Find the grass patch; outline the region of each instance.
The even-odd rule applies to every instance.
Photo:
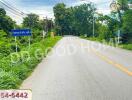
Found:
[[[98,38],[94,37],[96,38],[91,37],[93,38],[89,37],[81,37],[83,36],[79,37],[87,40],[94,41],[102,43],[104,42],[104,40],[102,40]],[[132,44],[121,44],[119,45],[118,46],[118,47],[124,49],[128,50],[132,50]],[[117,46],[116,43],[114,43],[111,45],[111,43],[107,41],[105,41],[105,43],[106,44],[111,46],[115,46],[116,47]]]
[[[121,44],[120,47],[124,49],[131,50],[132,50],[132,44]]]
[[[32,73],[35,68],[41,61],[46,55],[45,50],[50,47],[53,47],[57,42],[58,41],[62,38],[60,37],[56,37],[54,38],[47,38],[39,42],[32,44],[30,50],[28,50],[28,47],[22,49],[22,51],[17,53],[13,53],[13,54],[6,57],[0,60],[0,89],[16,89],[20,87],[20,86],[23,81],[24,80]],[[11,58],[12,56],[12,60],[11,62]]]

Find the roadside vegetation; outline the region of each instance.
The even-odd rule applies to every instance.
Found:
[[[47,19],[43,20],[39,20],[39,16],[35,14],[30,14],[26,17],[24,19],[22,25],[17,25],[10,17],[6,15],[6,11],[4,9],[0,8],[0,89],[14,89],[19,88],[19,87],[23,81],[24,80],[30,75],[35,68],[47,54],[50,50],[49,48],[53,47],[61,38],[60,36],[51,37],[50,34],[52,31],[53,33],[55,32],[53,29],[53,23],[52,21]],[[17,37],[17,39],[16,43],[14,38],[11,34],[11,30],[15,28],[16,29],[30,28],[32,30],[31,43],[30,49],[28,45],[29,41],[28,42],[29,37]],[[42,34],[43,30],[47,32],[47,33],[44,38]],[[17,42],[17,49],[18,51],[16,53],[16,44]]]
[[[19,88],[19,87],[23,81],[25,79],[29,76],[34,69],[41,61],[47,54],[49,51],[48,47],[53,47],[56,43],[57,41],[61,39],[61,37],[58,37],[52,38],[49,37],[43,40],[32,44],[30,50],[27,51],[28,47],[27,48],[23,48],[23,50],[17,53],[14,53],[8,56],[1,59],[0,62],[0,89],[14,89]]]
[[[47,48],[52,47],[57,43],[57,41],[61,39],[61,36],[68,35],[70,35],[79,36],[83,38],[101,42],[105,40],[107,42],[113,40],[113,43],[117,43],[118,33],[119,28],[121,31],[121,36],[120,41],[122,42],[118,45],[122,48],[132,50],[132,9],[128,9],[128,1],[126,0],[117,0],[117,1],[120,5],[120,10],[116,11],[117,12],[112,12],[108,15],[104,15],[97,12],[97,9],[92,3],[84,4],[72,7],[68,7],[63,3],[56,4],[53,9],[55,18],[54,22],[50,19],[44,18],[46,19],[40,20],[38,15],[32,13],[27,15],[24,19],[23,17],[23,22],[21,25],[17,25],[15,21],[13,21],[8,15],[7,17],[6,11],[2,8],[0,8],[0,89],[12,89],[19,88],[20,84],[28,77],[37,65],[46,55],[49,50],[47,50]],[[31,41],[31,45],[29,49],[28,42],[28,37],[17,37],[17,41],[15,42],[15,40],[11,32],[12,29],[31,29],[32,31]],[[44,30],[47,34],[43,38],[43,32]],[[120,19],[120,21],[118,20],[117,15],[119,15]],[[94,24],[94,33],[93,30],[93,22]],[[17,53],[16,50],[16,44],[17,42]],[[93,21],[93,17],[94,19],[96,21]],[[54,37],[53,35],[58,35]],[[52,36],[51,38],[51,34],[52,32]]]
[[[117,0],[117,2],[120,6],[120,8],[116,11],[110,11],[112,12],[108,15],[104,15],[100,13],[97,12],[98,9],[91,3],[79,5],[80,6],[68,7],[62,3],[58,4],[54,7],[55,21],[56,26],[55,27],[58,35],[72,35],[79,36],[86,39],[95,40],[101,42],[105,40],[107,42],[113,41],[113,43],[117,43],[118,39],[118,33],[120,28],[120,40],[119,47],[123,47],[121,48],[132,50],[132,9],[129,9],[128,4],[129,3],[131,3],[130,1],[128,2],[128,0]],[[93,15],[94,17],[94,28],[93,27]],[[94,33],[93,30],[93,28],[94,29]]]

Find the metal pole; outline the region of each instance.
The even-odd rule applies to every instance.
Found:
[[[120,42],[120,38],[121,34],[120,36],[121,32],[121,29],[120,31],[121,25],[120,27],[121,22],[121,18],[119,14],[120,12],[120,8],[119,7],[120,5],[114,0],[113,1],[110,6],[112,10],[117,12],[117,19],[119,23],[119,25],[118,29],[119,27],[118,31],[117,36],[118,34],[117,41],[118,45]]]
[[[51,32],[52,30],[53,24],[52,21],[52,17],[51,19]]]
[[[18,50],[17,49],[17,37],[15,35],[15,39],[16,49],[16,54]]]
[[[95,31],[95,21],[94,12],[95,14],[94,7],[94,2],[93,5],[93,37],[94,39]]]
[[[120,34],[121,32],[120,27],[121,21],[119,13],[118,12],[117,16],[119,23],[118,36],[118,44],[120,44]],[[118,11],[120,10],[118,9],[117,7]]]
[[[118,31],[118,45],[120,42],[120,28]]]
[[[31,43],[30,40],[31,40],[29,35],[29,50],[30,48]]]
[[[47,27],[48,28],[47,20],[48,20],[46,15],[45,19],[46,18],[44,22],[45,22],[45,26],[44,31],[45,29],[45,34],[43,35],[46,35],[48,31]]]
[[[95,34],[95,19],[93,14],[93,38]]]
[[[46,15],[46,34],[48,31],[48,19]]]
[[[43,34],[42,32],[43,36],[43,40],[44,39],[45,29],[44,23],[45,21],[43,16]]]
[[[31,27],[32,23],[32,19],[30,15],[30,22],[29,26],[32,33],[32,25]],[[29,36],[29,49],[30,51],[31,41],[31,36]]]
[[[17,51],[17,37],[15,35],[15,40],[16,50],[15,50],[17,54],[18,49]],[[15,27],[14,25],[14,29],[17,29]]]
[[[43,38],[44,40],[45,33],[44,29],[42,35],[43,33]]]

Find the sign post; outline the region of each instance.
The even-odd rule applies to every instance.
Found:
[[[17,37],[22,36],[29,36],[29,48],[30,50],[30,45],[31,41],[30,43],[31,39],[30,36],[32,35],[31,32],[31,30],[29,29],[13,29],[12,31],[11,29],[12,35],[13,36],[15,37],[16,49],[16,53],[18,51],[17,48]]]
[[[17,37],[15,35],[15,39],[16,47],[16,53],[17,51]]]
[[[29,36],[29,48],[30,50],[31,41],[30,43],[31,39]]]
[[[44,38],[46,34],[46,33],[43,29],[43,40]]]

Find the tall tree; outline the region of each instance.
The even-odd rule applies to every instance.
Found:
[[[2,8],[0,8],[0,16],[6,16],[6,11]]]
[[[23,19],[23,27],[34,29],[36,28],[36,30],[39,26],[39,16],[35,14],[31,14],[33,13],[29,14],[28,15],[28,16]]]
[[[132,10],[129,10],[125,12],[123,16],[123,28],[122,26],[123,30],[123,42],[127,43],[125,42],[130,43],[132,43]]]
[[[54,27],[54,22],[50,19],[42,19],[44,20],[39,20],[39,25],[38,29],[40,30],[49,31],[53,29]]]
[[[119,6],[117,10],[118,15],[120,20],[119,23],[119,27],[122,27],[122,17],[123,13],[124,12],[127,11],[129,8],[128,4],[128,0],[117,0],[118,6]],[[123,12],[122,12],[122,11],[123,11]]]
[[[2,8],[0,8],[0,30],[4,30],[7,34],[9,36],[10,35],[9,32],[12,31],[10,30],[14,28],[15,23],[10,17],[6,15],[6,11]]]
[[[58,3],[60,4],[57,4],[54,8],[55,21],[57,33],[59,33],[60,35],[60,33],[72,35],[74,34],[75,35],[88,34],[86,35],[91,36],[92,34],[91,35],[92,31],[93,17],[93,11],[96,9],[90,4],[83,4],[79,6],[71,7],[70,8],[66,7],[66,5],[62,3]]]
[[[93,16],[94,12],[92,12],[96,9],[91,5],[93,4],[83,4],[79,6],[76,6],[74,9],[74,14],[75,18],[76,22],[75,20],[76,24],[75,23],[76,27],[76,28],[79,33],[79,35],[83,34],[87,34],[87,36],[91,36],[92,35],[93,25]]]
[[[105,16],[101,14],[98,14],[98,18],[96,22],[100,24],[96,24],[98,25],[97,29],[96,29],[100,39],[102,39],[103,38],[109,40],[110,38],[114,38],[116,36],[115,32],[116,34],[118,27],[118,21],[114,18],[112,14],[108,16],[109,15],[105,15]],[[101,34],[101,38],[100,37]]]
[[[124,11],[128,10],[129,6],[128,8],[128,0],[117,0],[117,1],[119,4],[120,5],[120,9]]]
[[[55,22],[56,26],[56,30],[59,35],[63,35],[64,31],[65,23],[65,17],[66,5],[64,3],[60,3],[58,4],[53,8],[54,10]]]

